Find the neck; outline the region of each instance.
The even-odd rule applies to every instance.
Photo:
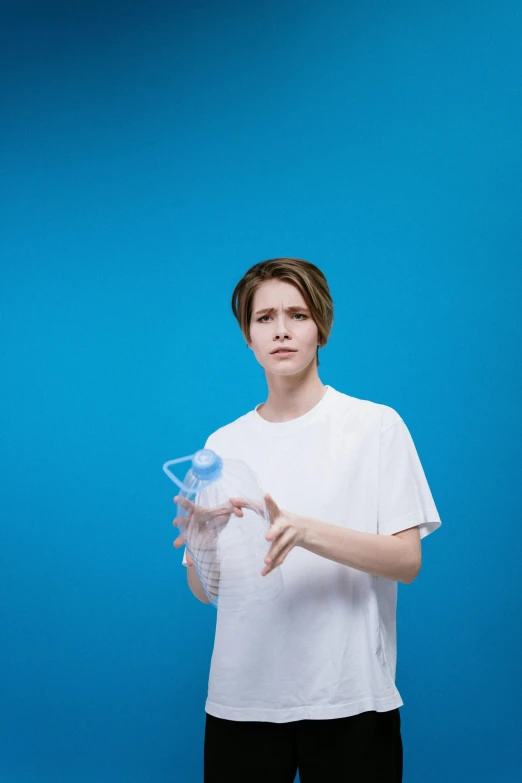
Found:
[[[295,376],[288,377],[278,376],[267,376],[269,394],[266,402],[258,407],[257,411],[260,416],[270,422],[285,422],[302,416],[314,407],[322,398],[326,391],[326,387],[316,374],[305,382],[299,382]]]

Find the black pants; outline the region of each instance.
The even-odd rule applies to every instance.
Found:
[[[215,717],[206,713],[204,752],[204,783],[293,783],[298,769],[301,783],[326,783],[330,781],[341,783],[402,783],[403,755],[399,708],[384,712],[370,711],[343,718],[316,720],[306,719],[283,723],[252,721],[234,721]]]

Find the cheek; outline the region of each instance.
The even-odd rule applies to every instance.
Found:
[[[303,330],[302,335],[302,339],[308,344],[310,348],[314,350],[317,346],[318,340],[318,332],[317,327],[313,324],[307,324],[307,328]]]
[[[263,329],[259,329],[260,324],[252,324],[250,328],[250,335],[252,343],[258,343],[262,342],[264,336]]]

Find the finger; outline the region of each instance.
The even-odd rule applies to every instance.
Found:
[[[265,496],[265,502],[268,508],[270,507],[274,516],[279,516],[281,513],[281,509],[271,495],[267,493]]]
[[[265,558],[265,562],[272,566],[276,564],[282,553],[285,553],[288,549],[288,547],[292,548],[294,544],[294,538],[293,531],[286,531],[286,533],[281,534],[277,540],[272,545]]]
[[[241,508],[247,508],[259,512],[260,510],[260,504],[251,501],[244,498],[238,497],[230,498],[231,503]]]
[[[268,563],[262,571],[262,575],[265,575],[271,571],[275,568],[283,563],[287,555],[293,548],[293,542],[292,542],[282,550],[276,555],[275,559]]]
[[[184,508],[189,511],[193,511],[193,503],[187,498],[186,498],[182,496],[175,496],[174,498],[174,502],[175,502],[183,508]]]
[[[267,532],[266,539],[270,541],[271,540],[275,541],[283,532],[283,531],[277,524],[273,523]]]

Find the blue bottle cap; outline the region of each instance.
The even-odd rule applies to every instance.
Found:
[[[218,454],[211,449],[201,449],[194,454],[192,460],[192,470],[193,474],[197,479],[205,481],[212,481],[216,480],[221,476],[223,463]]]

